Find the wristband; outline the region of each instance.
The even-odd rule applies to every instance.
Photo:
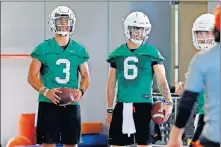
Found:
[[[44,93],[42,94],[46,97],[47,92],[48,94],[49,89],[46,89]]]
[[[167,105],[173,106],[173,102],[166,102],[166,106]]]
[[[107,113],[113,113],[113,109],[112,108],[108,108],[107,111]]]
[[[82,94],[81,98],[84,94],[84,90],[80,88],[79,90],[80,90]]]
[[[43,86],[39,89],[39,93],[43,93],[41,92],[47,87]]]

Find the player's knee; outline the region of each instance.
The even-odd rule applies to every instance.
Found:
[[[56,144],[43,144],[42,147],[56,147]]]

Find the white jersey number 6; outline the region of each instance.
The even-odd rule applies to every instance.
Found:
[[[129,80],[132,80],[136,78],[138,74],[138,70],[137,66],[133,65],[129,65],[128,62],[132,61],[137,63],[138,62],[138,58],[134,57],[127,57],[124,61],[124,77]],[[133,74],[131,75],[128,74],[128,70],[133,70]]]

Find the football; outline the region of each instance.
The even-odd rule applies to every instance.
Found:
[[[158,101],[153,104],[151,113],[152,119],[156,124],[162,124],[163,122],[163,121],[165,114],[164,107],[164,103],[162,101]]]
[[[56,93],[56,95],[58,95],[61,99],[59,105],[60,106],[68,105],[69,104],[73,102],[75,98],[77,98],[79,94],[79,93],[76,89],[70,88],[59,88],[59,91],[63,92],[61,93]]]

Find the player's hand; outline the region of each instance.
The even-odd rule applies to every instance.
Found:
[[[167,147],[182,147],[182,140],[177,137],[177,138],[174,139],[170,138],[167,144]]]
[[[74,102],[79,102],[80,101],[82,96],[82,92],[78,89],[74,89],[78,92],[78,97],[74,99],[73,103]]]
[[[184,130],[185,129],[180,129],[174,126],[171,128],[170,136],[169,134],[169,139],[167,145],[167,147],[182,147],[182,143],[183,145],[182,141],[182,137]]]
[[[169,105],[170,104],[165,104],[164,107],[165,114],[163,122],[165,123],[169,118],[172,112],[173,106]]]
[[[110,124],[112,120],[112,113],[107,113],[106,118],[106,124],[109,130],[110,127]]]
[[[176,86],[175,93],[178,95],[182,95],[184,88],[184,82],[179,82]]]
[[[59,91],[59,88],[54,88],[52,89],[51,89],[47,92],[46,97],[47,98],[53,103],[57,105],[60,101],[62,99],[57,95],[54,93],[61,93],[63,92]]]

